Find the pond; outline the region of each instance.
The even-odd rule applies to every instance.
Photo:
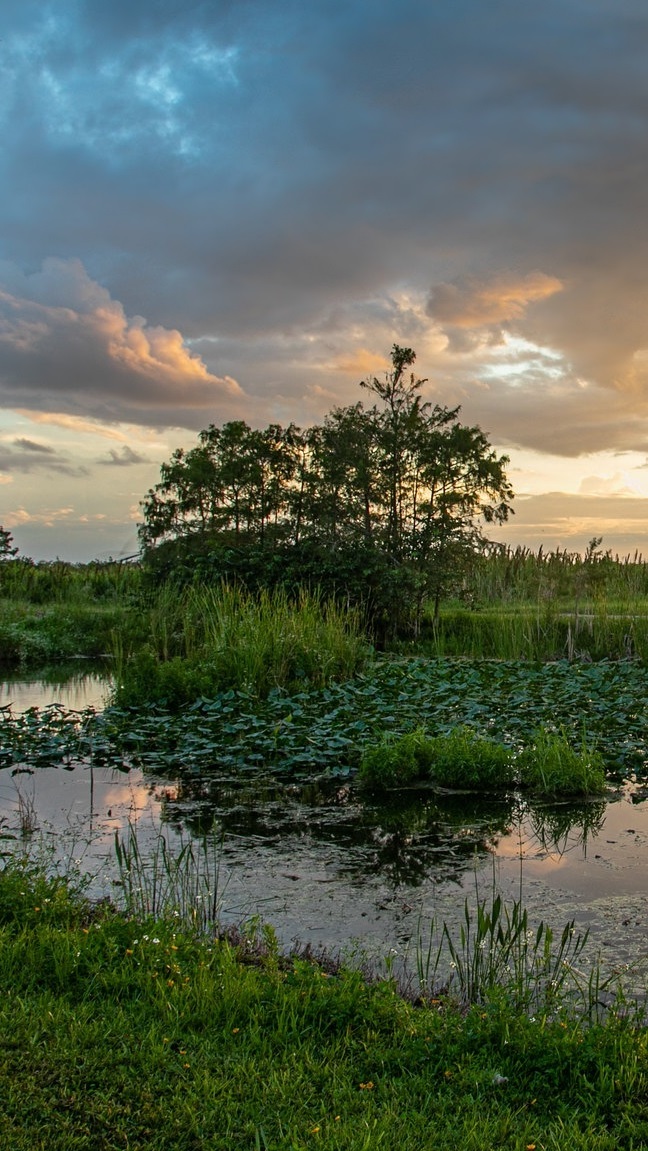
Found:
[[[582,804],[530,804],[518,795],[488,801],[468,795],[417,788],[392,794],[383,802],[368,798],[349,780],[325,778],[298,782],[283,779],[154,773],[133,767],[128,773],[79,764],[73,768],[45,767],[26,772],[0,771],[0,828],[7,851],[30,846],[92,876],[90,894],[115,896],[117,876],[114,839],[134,828],[141,853],[154,852],[162,828],[172,850],[209,832],[218,843],[221,918],[238,922],[257,915],[272,924],[283,944],[304,943],[378,962],[388,955],[410,954],[431,916],[457,924],[466,899],[490,898],[494,885],[510,901],[521,896],[534,926],[543,920],[559,931],[569,919],[590,932],[590,955],[601,949],[610,965],[636,965],[638,986],[648,965],[648,793],[628,781],[602,801]],[[100,706],[111,686],[104,674],[80,672],[59,682],[6,680],[0,684],[0,705],[18,710],[58,702],[66,708]]]

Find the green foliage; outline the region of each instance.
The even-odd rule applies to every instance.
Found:
[[[644,658],[648,653],[648,603],[617,603],[609,610],[601,602],[586,611],[549,603],[533,606],[519,604],[469,608],[450,605],[442,609],[438,619],[433,621],[431,607],[424,616],[417,650],[438,656],[501,659],[593,661],[611,659]]]
[[[331,412],[322,425],[306,430],[275,425],[256,432],[240,420],[202,431],[199,445],[187,453],[180,449],[161,470],[161,480],[145,497],[140,535],[153,571],[166,566],[177,552],[166,549],[160,561],[153,552],[156,546],[180,538],[201,537],[199,548],[207,558],[211,551],[252,550],[251,567],[256,569],[255,552],[280,549],[282,567],[306,544],[327,554],[327,566],[336,565],[337,587],[357,600],[357,580],[347,583],[346,567],[354,568],[354,556],[360,548],[364,566],[373,567],[372,553],[398,574],[398,597],[392,597],[392,607],[399,602],[407,607],[390,618],[393,634],[411,617],[416,632],[426,594],[433,596],[435,609],[463,554],[471,551],[482,537],[479,522],[502,523],[507,519],[513,494],[505,473],[508,457],[497,457],[481,429],[458,423],[458,412],[423,402],[420,392],[423,382],[405,371],[416,359],[414,351],[394,345],[386,380],[363,381],[363,386],[380,402],[367,411],[361,403]],[[217,565],[231,561],[227,554],[216,558]]]
[[[176,852],[171,851],[163,834],[159,836],[154,848],[144,855],[138,841],[136,828],[130,824],[126,835],[115,832],[115,853],[119,874],[117,885],[121,890],[119,901],[129,918],[176,919],[181,927],[203,932],[213,931],[217,928],[221,912],[225,882],[221,880],[221,842],[213,837],[205,837],[199,842],[188,841]]]
[[[140,616],[136,606],[140,585],[140,568],[116,562],[75,565],[60,561],[34,564],[32,560],[16,559],[6,563],[0,563],[0,663],[33,667],[80,656],[93,657],[105,655],[111,651],[114,634],[130,635],[132,642],[141,641]]]
[[[9,531],[0,526],[0,561],[11,560],[18,554],[18,548],[13,546],[13,537]]]
[[[181,596],[172,586],[162,590],[151,609],[150,643],[117,668],[116,703],[129,706],[158,702],[171,709],[232,690],[264,697],[277,688],[323,687],[333,681],[348,678],[359,670],[370,654],[356,613],[340,609],[333,602],[302,592],[294,602],[282,590],[251,596],[235,588],[224,586],[217,589],[191,588]]]
[[[565,607],[589,607],[606,600],[609,606],[632,602],[636,605],[648,598],[648,563],[638,551],[632,556],[621,557],[600,549],[601,539],[591,540],[585,555],[561,549],[546,552],[541,546],[536,553],[525,547],[515,548],[489,543],[475,557],[464,587],[470,602],[537,605],[558,604]]]
[[[136,596],[140,588],[141,572],[139,565],[112,561],[103,562],[96,561],[86,564],[73,564],[60,561],[34,563],[31,559],[20,558],[9,563],[0,564],[0,599],[15,601],[22,604],[49,605],[53,604],[83,606],[114,604],[125,605]]]
[[[388,734],[376,745],[365,748],[360,762],[359,777],[365,784],[376,789],[405,786],[414,781],[428,778],[433,761],[432,741],[421,727],[397,737]]]
[[[589,933],[576,935],[573,921],[566,924],[559,939],[555,941],[552,929],[542,921],[534,931],[530,929],[527,910],[518,899],[508,906],[495,892],[489,902],[480,899],[474,909],[465,900],[463,921],[458,933],[451,931],[446,923],[430,923],[426,940],[419,935],[417,950],[417,972],[422,993],[430,996],[438,993],[440,982],[447,978],[447,966],[451,966],[448,989],[462,1004],[487,1003],[504,999],[517,1009],[546,1015],[568,1005],[575,1007],[587,1018],[596,1017],[601,1005],[601,994],[609,991],[613,979],[603,980],[597,967],[586,977],[579,970]]]
[[[639,663],[570,664],[565,662],[541,665],[507,662],[380,658],[351,679],[314,690],[306,685],[290,694],[272,690],[264,700],[231,690],[193,704],[177,715],[161,707],[138,710],[113,707],[100,714],[91,711],[81,716],[47,708],[21,716],[5,710],[0,718],[0,757],[2,764],[53,762],[90,752],[116,764],[125,758],[161,772],[169,770],[237,772],[266,767],[277,772],[346,772],[358,763],[365,747],[375,745],[387,730],[397,737],[420,727],[440,733],[464,724],[506,745],[524,747],[533,731],[550,721],[563,727],[573,746],[579,747],[584,728],[604,759],[611,779],[648,779],[645,732],[648,726],[648,669]]]
[[[178,588],[197,585],[218,586],[223,583],[242,588],[252,594],[277,591],[297,599],[302,591],[309,591],[323,600],[332,600],[341,607],[357,608],[367,630],[381,646],[399,632],[413,632],[421,605],[426,597],[426,581],[411,563],[395,564],[384,552],[361,543],[354,547],[331,549],[323,541],[303,539],[296,543],[279,542],[272,545],[251,541],[238,544],[230,538],[206,533],[168,541],[147,554],[144,577],[150,600],[154,603],[165,584]]]
[[[37,608],[33,605],[10,601],[3,603],[0,621],[0,664],[18,665],[27,668],[78,657],[99,657],[110,653],[115,632],[128,630],[135,639],[139,629],[139,615],[129,609],[113,605],[53,605]]]
[[[534,792],[552,796],[565,795],[595,795],[605,792],[606,782],[603,756],[582,739],[580,748],[573,747],[564,729],[553,731],[543,726],[535,731],[532,745],[524,749],[517,760],[521,783]]]
[[[8,868],[0,872],[0,978],[2,988],[0,1086],[0,1144],[14,1151],[85,1151],[123,1147],[162,1151],[193,1151],[205,1147],[247,1151],[255,1147],[366,1151],[374,1147],[419,1151],[433,1144],[435,1151],[538,1147],[593,1151],[643,1147],[648,1137],[648,1065],[645,1030],[638,1015],[583,1019],[570,992],[577,939],[550,940],[529,928],[521,909],[507,921],[505,910],[483,906],[477,925],[469,918],[454,951],[466,985],[490,989],[486,1003],[458,1008],[447,995],[415,1008],[401,998],[392,982],[367,983],[355,972],[276,955],[269,935],[268,961],[256,958],[254,937],[217,941],[182,930],[175,921],[128,919],[107,907],[94,909],[45,895],[38,882]],[[527,949],[521,989],[532,988],[527,969],[537,968],[540,1003],[550,1008],[529,1014],[524,993],[518,1010],[511,996],[498,995],[489,973],[491,940],[496,967],[509,949],[512,969]],[[552,965],[557,979],[570,986],[552,987]]]
[[[415,780],[429,779],[440,786],[457,789],[500,790],[511,786],[514,781],[511,752],[507,747],[492,740],[481,737],[468,727],[460,726],[447,733],[431,737],[421,728],[398,737],[387,734],[379,745],[367,747],[363,752],[359,773],[360,779],[366,784],[376,789],[403,786]]]

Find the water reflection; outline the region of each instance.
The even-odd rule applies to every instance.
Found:
[[[536,841],[539,849],[549,855],[556,855],[562,856],[568,852],[578,850],[586,856],[588,843],[600,833],[605,819],[607,804],[604,799],[586,802],[573,801],[549,804],[538,801],[534,804],[525,803],[521,814],[526,820],[530,832]]]
[[[648,860],[648,795],[633,785],[595,803],[540,803],[516,793],[497,799],[439,792],[429,787],[393,793],[384,802],[362,792],[352,781],[321,779],[297,782],[269,777],[211,776],[179,772],[172,778],[136,768],[125,774],[79,762],[73,771],[47,766],[19,776],[0,770],[0,835],[9,851],[43,837],[65,863],[74,860],[97,877],[92,894],[111,893],[115,875],[114,836],[134,825],[142,851],[155,844],[162,829],[172,850],[188,838],[214,833],[222,843],[223,870],[228,874],[228,914],[236,920],[257,912],[272,921],[283,941],[295,939],[336,948],[355,940],[381,956],[392,946],[413,946],[420,917],[435,915],[449,920],[460,915],[466,895],[474,899],[476,887],[486,893],[495,875],[502,891],[517,899],[522,881],[531,922],[550,917],[559,930],[569,918],[589,927],[619,956],[634,954],[638,944],[631,932],[642,933],[648,908],[644,877]],[[82,675],[65,685],[70,694],[63,696],[61,684],[3,683],[0,704],[22,698],[26,708],[59,701],[80,710],[107,687],[105,677]]]
[[[60,704],[66,709],[78,711],[91,706],[98,708],[103,706],[110,691],[112,683],[106,661],[76,661],[70,664],[57,665],[49,669],[41,669],[36,677],[30,678],[22,674],[5,672],[0,682],[0,707],[10,705],[15,713],[20,713],[32,708],[43,708],[53,704]]]
[[[367,797],[359,788],[326,780],[300,785],[280,785],[276,780],[253,786],[230,780],[190,776],[178,780],[174,788],[163,791],[161,807],[163,821],[196,837],[217,829],[223,836],[249,842],[257,852],[284,853],[287,844],[308,842],[336,849],[340,873],[356,880],[370,872],[392,889],[404,885],[415,888],[428,882],[462,884],[465,873],[474,871],[495,854],[501,854],[561,856],[568,851],[585,850],[589,838],[601,831],[606,809],[605,802],[570,804],[532,803],[516,794],[495,800],[466,794],[440,794],[429,787],[394,793],[382,801]]]

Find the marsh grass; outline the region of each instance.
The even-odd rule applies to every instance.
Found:
[[[570,795],[582,796],[602,794],[606,787],[606,778],[603,758],[583,735],[580,747],[573,747],[563,728],[556,732],[542,725],[535,731],[532,744],[524,749],[518,757],[517,762],[521,784],[534,793],[547,796]]]
[[[128,621],[130,610],[114,604],[49,604],[44,606],[0,600],[0,664],[31,668],[79,657],[94,658],[105,655],[111,651],[113,637],[116,631],[129,627],[135,634],[138,628]],[[136,625],[138,615],[133,613]]]
[[[417,975],[422,995],[437,995],[440,988],[455,996],[461,1004],[484,1003],[503,996],[515,1009],[539,1013],[551,1013],[568,1003],[590,1019],[611,1004],[615,976],[603,978],[598,961],[585,973],[577,966],[584,964],[588,932],[576,933],[573,920],[567,923],[558,937],[542,920],[534,931],[529,925],[528,914],[520,899],[506,905],[499,893],[493,893],[491,901],[479,900],[473,908],[465,899],[463,920],[457,930],[432,920],[425,939],[419,929],[416,956]]]
[[[291,957],[283,964],[252,962],[231,944],[181,929],[176,921],[137,920],[74,896],[59,880],[47,880],[15,863],[0,870],[0,1049],[0,1145],[15,1151],[106,1151],[123,1146],[158,1151],[195,1151],[199,1148],[352,1151],[397,1147],[401,1151],[542,1147],[575,1151],[606,1151],[644,1147],[648,1136],[648,1065],[645,1032],[637,1015],[586,1019],[566,1001],[564,1009],[531,1015],[497,994],[476,1006],[460,1006],[449,996],[416,1007],[399,996],[392,980],[368,984],[359,973],[342,969],[331,974],[313,962]],[[490,940],[491,926],[483,923],[483,937]]]
[[[198,841],[189,840],[174,851],[163,834],[158,835],[155,845],[144,854],[138,841],[136,828],[130,825],[125,836],[115,831],[114,846],[119,878],[117,882],[123,906],[129,916],[137,918],[163,918],[179,920],[183,926],[203,933],[216,928],[222,912],[227,876],[222,865],[222,842],[218,837],[206,836]]]
[[[541,724],[535,731],[532,742],[514,757],[510,747],[493,739],[481,737],[467,725],[460,725],[445,733],[430,737],[422,726],[398,736],[387,732],[378,743],[366,747],[360,760],[359,779],[364,785],[377,791],[406,786],[417,781],[428,780],[441,787],[489,792],[506,790],[516,786],[547,797],[601,795],[606,789],[606,777],[603,757],[582,737],[580,747],[575,748],[565,730],[554,731]]]
[[[501,659],[593,661],[607,659],[647,658],[648,654],[648,604],[625,603],[609,608],[599,603],[585,609],[546,603],[535,605],[498,603],[494,606],[468,608],[447,605],[437,621],[430,620],[423,630],[424,638],[420,648],[437,657],[454,657]]]
[[[282,590],[251,595],[227,585],[216,588],[191,588],[181,594],[169,587],[162,589],[151,610],[149,640],[146,649],[127,659],[123,651],[116,671],[118,704],[133,705],[162,700],[171,708],[228,690],[237,690],[264,697],[277,688],[324,687],[332,681],[348,679],[361,669],[371,651],[363,635],[360,615],[305,591],[293,600]]]
[[[446,733],[430,737],[423,727],[396,737],[388,732],[378,745],[367,747],[362,756],[359,771],[360,780],[366,785],[376,790],[407,785],[412,782],[428,779],[442,787],[484,790],[503,789],[512,785],[514,781],[512,754],[509,748],[493,740],[482,737],[466,726],[460,726]]]
[[[43,605],[49,604],[87,606],[91,604],[123,603],[126,599],[136,597],[142,585],[140,565],[115,561],[95,561],[85,564],[74,564],[59,560],[37,562],[20,558],[0,564],[0,599],[26,604]]]

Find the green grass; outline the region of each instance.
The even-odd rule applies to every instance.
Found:
[[[57,881],[47,882],[15,863],[0,873],[0,1145],[12,1151],[181,1151],[323,1148],[327,1151],[499,1149],[519,1151],[532,1145],[554,1151],[637,1151],[648,1140],[648,1037],[641,1025],[614,1015],[591,1025],[569,1012],[530,1016],[500,999],[461,1009],[442,999],[417,1008],[400,997],[389,980],[369,986],[358,973],[341,970],[329,973],[307,960],[280,961],[274,952],[256,957],[246,944],[200,938],[165,921],[132,921],[106,907],[95,910]]]
[[[606,780],[603,757],[582,738],[580,747],[573,746],[564,730],[556,732],[540,726],[534,734],[533,741],[514,758],[511,748],[492,739],[480,736],[467,726],[458,726],[443,734],[430,737],[422,727],[398,736],[387,733],[379,743],[365,748],[360,761],[359,778],[364,785],[378,791],[426,780],[445,788],[476,790],[487,793],[509,789],[516,785],[544,797],[597,795],[605,792]]]
[[[25,668],[39,668],[52,663],[81,656],[91,658],[110,654],[113,647],[115,633],[127,629],[137,632],[139,617],[133,609],[119,604],[51,604],[36,607],[33,603],[0,600],[0,665],[19,666]]]
[[[387,733],[378,744],[364,749],[358,775],[364,784],[377,790],[406,785],[415,781],[430,780],[440,786],[459,789],[500,790],[513,785],[514,779],[511,749],[490,739],[480,737],[468,727],[460,726],[445,734],[429,736],[422,727],[397,737]]]
[[[66,604],[85,605],[103,603],[123,603],[137,595],[141,587],[141,570],[139,565],[110,561],[104,562],[96,561],[86,564],[73,564],[62,561],[42,562],[35,563],[28,559],[19,558],[0,562],[0,599],[37,605]]]
[[[633,601],[613,604],[591,603],[575,608],[573,603],[555,604],[491,603],[486,606],[468,607],[450,604],[443,607],[438,621],[424,620],[421,643],[410,646],[410,650],[423,650],[436,657],[457,657],[545,661],[565,658],[574,661],[648,657],[648,603]]]
[[[220,692],[234,689],[263,697],[276,688],[323,687],[332,681],[349,679],[367,662],[370,649],[362,634],[360,615],[304,591],[295,601],[280,591],[270,593],[262,591],[256,597],[226,585],[213,589],[192,588],[182,594],[172,587],[163,588],[151,608],[149,640],[145,648],[118,660],[116,702],[129,706],[161,702],[174,709],[203,697],[212,698]]]
[[[564,731],[552,731],[542,726],[535,732],[532,744],[523,750],[517,761],[522,784],[535,793],[547,796],[586,795],[602,794],[605,790],[606,780],[603,757],[582,738],[580,747],[573,747]]]

